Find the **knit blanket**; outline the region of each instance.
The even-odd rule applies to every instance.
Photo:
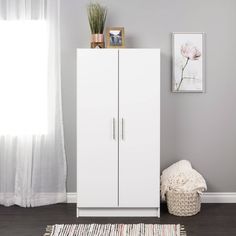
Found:
[[[161,177],[161,194],[162,200],[165,200],[165,196],[167,191],[174,191],[172,190],[179,192],[187,192],[198,191],[196,192],[201,193],[206,190],[207,190],[207,186],[205,180],[200,173],[193,169],[190,162],[186,160],[182,160],[176,163],[175,163],[163,171]]]

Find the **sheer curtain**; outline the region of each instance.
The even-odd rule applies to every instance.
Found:
[[[60,29],[59,8],[60,0],[0,0],[0,122],[0,204],[7,206],[15,204],[25,207],[45,205],[66,201],[66,163],[64,147],[61,100],[60,55]]]

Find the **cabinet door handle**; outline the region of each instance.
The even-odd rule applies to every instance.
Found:
[[[121,132],[122,130],[122,134],[121,137],[122,135],[122,140],[124,140],[124,119],[123,117],[121,122],[122,124],[122,129]]]
[[[116,138],[116,131],[115,122],[115,118],[113,118],[112,125],[112,137],[114,141]]]

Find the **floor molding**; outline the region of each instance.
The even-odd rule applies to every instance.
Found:
[[[207,192],[202,194],[202,203],[236,203],[236,192]]]
[[[77,201],[77,193],[75,192],[67,192],[67,203],[76,203]]]
[[[206,192],[201,195],[202,201],[202,203],[236,203],[236,192]],[[76,193],[74,192],[68,192],[67,195],[67,203],[76,203]]]

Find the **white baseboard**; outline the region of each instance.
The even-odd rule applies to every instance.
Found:
[[[207,192],[202,194],[202,203],[236,203],[236,192]]]
[[[67,203],[76,203],[77,201],[77,193],[75,192],[67,192]]]
[[[201,197],[202,201],[202,203],[236,203],[236,192],[205,192],[207,193],[203,193]],[[76,203],[77,195],[75,192],[71,192],[67,193],[67,203]]]

